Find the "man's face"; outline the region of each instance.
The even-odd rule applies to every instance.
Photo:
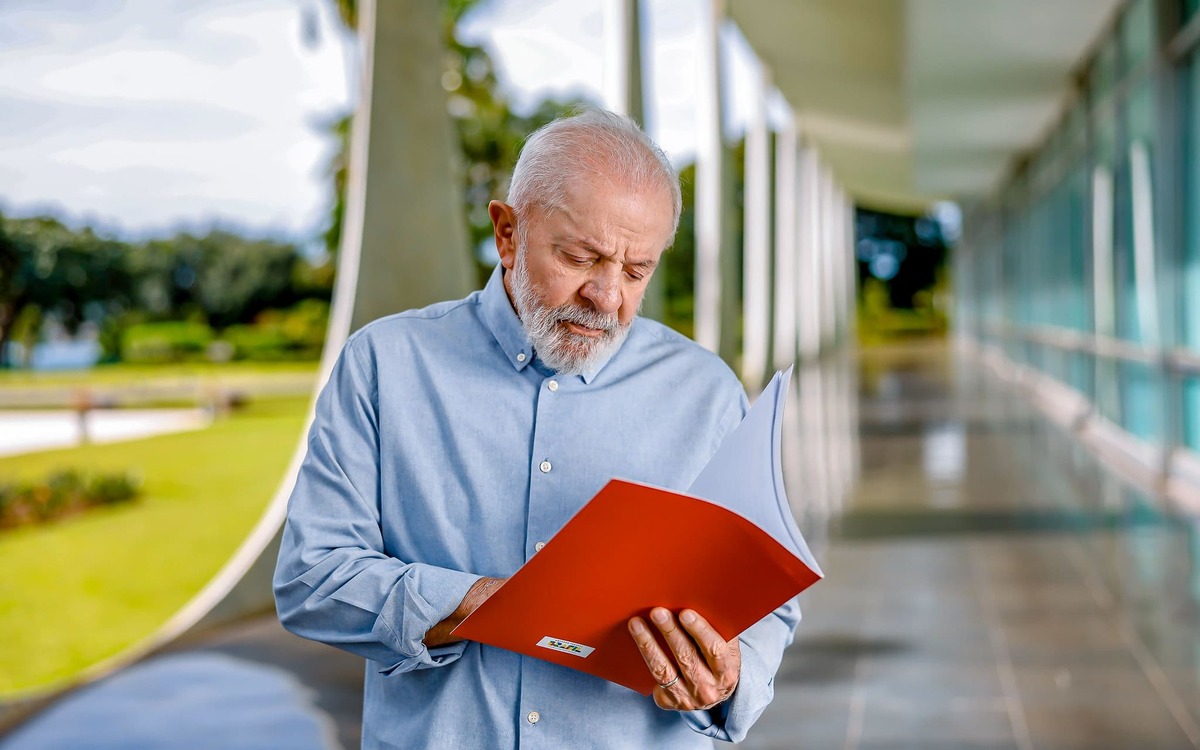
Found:
[[[528,211],[520,232],[516,232],[516,220],[511,208],[497,201],[489,205],[509,295],[540,357],[548,366],[566,375],[589,371],[619,347],[637,313],[650,278],[670,240],[673,222],[671,197],[665,188],[648,188],[634,192],[616,180],[577,180],[570,189],[563,210]]]

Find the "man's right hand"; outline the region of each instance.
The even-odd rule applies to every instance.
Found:
[[[506,579],[483,577],[474,583],[468,591],[454,612],[429,630],[424,637],[424,644],[429,648],[445,645],[462,639],[451,636],[452,630],[484,602],[504,583]]]

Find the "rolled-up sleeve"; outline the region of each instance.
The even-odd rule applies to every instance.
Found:
[[[386,553],[380,523],[380,481],[377,380],[369,357],[364,356],[358,334],[349,340],[319,397],[308,438],[307,451],[290,498],[274,580],[276,607],[283,626],[297,635],[342,648],[376,662],[383,673],[403,672],[448,664],[456,660],[466,647],[462,642],[429,649],[422,643],[427,630],[452,614],[479,575],[392,557]]]

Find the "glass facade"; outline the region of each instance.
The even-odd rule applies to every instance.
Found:
[[[1200,46],[1178,61],[1164,51],[1185,23],[1200,24],[1200,0],[1131,0],[1086,65],[1081,88],[1050,134],[998,196],[969,210],[955,270],[959,293],[959,325],[970,335],[1075,390],[1093,403],[1097,413],[1148,446],[1171,450],[1182,445],[1200,453],[1200,373],[1193,370],[1200,355]]]
[[[1184,83],[1181,87],[1186,101],[1182,133],[1184,181],[1182,213],[1185,217],[1182,250],[1178,256],[1175,276],[1178,300],[1172,311],[1177,315],[1179,323],[1176,327],[1180,345],[1191,352],[1200,352],[1200,52],[1194,49],[1181,75]],[[1183,442],[1200,453],[1200,377],[1191,377],[1184,380],[1182,388],[1183,412],[1182,420]],[[1189,0],[1189,15],[1200,8],[1200,0]]]

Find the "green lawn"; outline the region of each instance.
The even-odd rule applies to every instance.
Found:
[[[90,446],[0,459],[0,479],[42,477],[57,468],[136,472],[143,480],[143,498],[128,506],[102,509],[52,525],[0,533],[0,698],[67,679],[81,669],[118,652],[154,632],[218,571],[255,524],[274,492],[301,434],[307,399],[260,400],[205,430],[115,444]]]

